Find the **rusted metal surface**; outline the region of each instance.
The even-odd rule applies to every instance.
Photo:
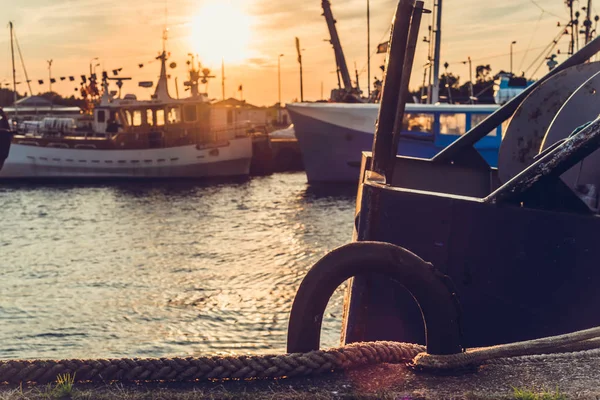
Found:
[[[543,142],[541,146],[542,150],[546,150],[558,141],[567,137],[577,128],[587,122],[595,120],[600,114],[600,72],[598,72],[577,89],[565,103],[556,116],[546,134]],[[579,163],[560,176],[561,178],[570,188],[575,189],[577,185],[588,184],[595,184],[597,188],[600,188],[600,151],[595,151],[583,161]]]
[[[373,144],[373,171],[384,176],[393,157],[390,156],[393,142],[393,131],[397,107],[400,101],[399,96],[407,48],[407,44],[410,27],[411,16],[416,0],[400,0],[398,4],[394,18],[392,22],[390,42],[386,59],[384,80],[382,89],[381,100]]]
[[[330,297],[339,285],[353,276],[366,276],[376,274],[392,280],[406,288],[418,303],[425,325],[427,350],[428,354],[455,354],[463,351],[459,321],[460,311],[453,286],[449,279],[438,271],[431,265],[405,249],[388,243],[368,242],[356,242],[341,247],[329,253],[312,267],[303,280],[294,300],[289,320],[287,349],[288,353],[307,352],[319,349],[322,317]],[[399,309],[394,313],[402,315],[404,310]]]
[[[534,157],[540,152],[540,148],[550,124],[565,102],[583,83],[600,70],[600,63],[594,62],[575,66],[565,70],[547,80],[528,96],[517,109],[512,117],[506,130],[499,150],[498,163],[499,178],[503,182],[507,182],[522,171],[533,162]]]
[[[462,163],[461,156],[464,150],[472,147],[477,141],[486,136],[489,132],[508,119],[522,102],[528,96],[548,79],[573,66],[581,64],[585,62],[597,53],[600,49],[600,36],[598,36],[584,47],[555,68],[539,80],[530,86],[479,124],[439,153],[433,159],[433,161],[443,163]]]

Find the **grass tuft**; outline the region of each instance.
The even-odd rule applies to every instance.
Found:
[[[544,391],[540,392],[535,392],[531,390],[519,388],[513,388],[513,395],[515,400],[567,400],[566,395],[562,394],[557,388],[555,392]]]

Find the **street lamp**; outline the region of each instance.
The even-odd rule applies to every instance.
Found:
[[[512,41],[510,45],[510,72],[512,76],[513,70],[513,45],[517,43],[516,41]]]
[[[92,67],[93,61],[100,59],[97,57],[95,57],[91,59],[89,64],[90,68],[90,76],[91,76],[93,72],[92,71]]]
[[[278,121],[277,121],[279,125],[281,122],[281,83],[280,64],[280,60],[283,55],[284,57],[284,54],[279,54],[278,59]]]

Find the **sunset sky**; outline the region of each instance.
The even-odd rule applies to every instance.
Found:
[[[238,86],[243,85],[243,99],[260,106],[277,103],[277,58],[281,53],[282,103],[299,98],[299,74],[294,38],[300,37],[303,54],[305,100],[321,99],[321,84],[327,99],[329,91],[337,85],[333,50],[327,40],[329,36],[319,0],[160,0],[0,0],[5,29],[0,38],[0,50],[5,55],[0,65],[0,80],[12,83],[8,21],[13,21],[34,93],[48,90],[48,60],[52,59],[52,77],[76,75],[77,82],[57,82],[52,89],[63,95],[76,94],[80,75],[88,73],[91,59],[98,57],[96,70],[122,68],[121,76],[131,76],[133,80],[124,84],[123,92],[148,98],[152,90],[138,87],[137,81],[156,80],[160,64],[153,60],[162,48],[162,30],[166,23],[169,29],[167,48],[177,68],[168,70],[172,77],[178,76],[180,97],[186,96],[182,83],[185,79],[187,53],[198,53],[204,66],[210,68],[216,77],[207,85],[210,98],[221,99],[221,57],[225,59],[226,97],[240,97]],[[441,60],[450,64],[448,71],[460,76],[461,83],[468,80],[468,68],[463,62],[470,56],[473,60],[473,70],[477,64],[491,64],[494,72],[509,68],[509,50],[511,41],[516,40],[514,47],[514,71],[524,71],[559,32],[557,21],[568,22],[568,14],[563,0],[444,0]],[[359,71],[361,88],[366,92],[367,78],[367,51],[366,0],[330,0],[347,62],[353,73],[355,62]],[[389,36],[389,27],[397,0],[371,0],[371,51]],[[428,45],[419,41],[411,85],[413,89],[421,84]],[[379,65],[383,64],[384,54],[373,55],[371,65],[372,77],[382,77]],[[24,74],[17,55],[17,80],[23,80]],[[557,47],[566,54],[568,40],[565,36]],[[430,19],[425,15],[421,37],[426,35]],[[174,79],[170,79],[170,93],[175,98]],[[26,84],[18,86],[19,93],[27,91]],[[543,65],[536,75],[540,76],[548,69]],[[433,0],[426,0],[425,7],[431,9]],[[538,64],[528,70],[528,78]],[[39,85],[37,79],[44,79],[44,85]]]

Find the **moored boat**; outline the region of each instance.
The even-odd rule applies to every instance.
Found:
[[[375,126],[380,104],[368,103],[294,103],[287,105],[302,154],[304,165],[309,183],[328,182],[358,182],[362,151],[372,151]],[[430,158],[477,124],[497,109],[498,105],[407,104],[403,130],[400,137],[399,155],[422,158]],[[475,147],[491,166],[496,166],[499,146],[503,135],[499,127],[478,143]]]
[[[168,92],[166,66],[167,54],[164,50],[158,58],[161,62],[161,72],[155,91],[150,100],[139,100],[133,95],[125,95],[122,99],[109,90],[109,79],[106,73],[102,74],[102,92],[87,119],[47,118],[41,121],[13,122],[17,130],[13,135],[11,148],[0,174],[0,179],[100,178],[192,178],[248,176],[252,154],[252,140],[243,124],[231,124],[218,128],[211,121],[211,105],[206,94],[198,93],[197,84],[201,76],[191,67],[190,75],[191,97],[184,99],[172,99]],[[119,90],[122,82],[118,81]]]

